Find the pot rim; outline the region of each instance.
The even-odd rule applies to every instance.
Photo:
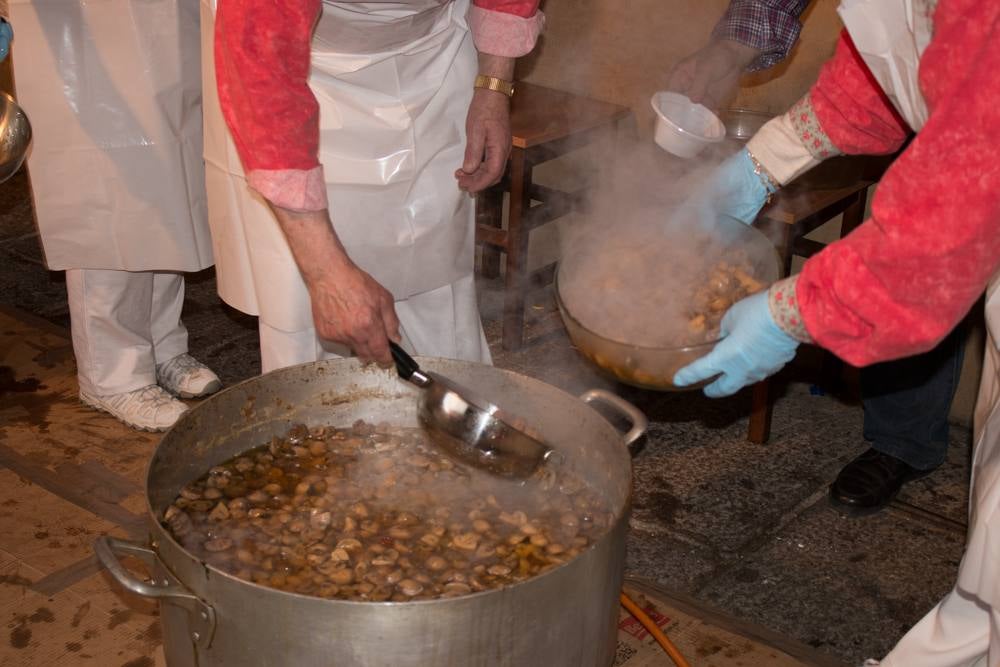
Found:
[[[625,496],[608,529],[572,559],[539,575],[514,584],[454,597],[400,602],[380,601],[342,600],[286,591],[256,583],[236,576],[208,563],[195,555],[178,542],[157,516],[152,506],[150,490],[150,481],[156,456],[163,442],[173,430],[216,397],[266,377],[270,373],[252,377],[225,388],[187,411],[179,420],[164,433],[147,463],[145,473],[144,503],[151,528],[159,535],[151,540],[155,552],[161,553],[161,546],[156,543],[165,539],[172,548],[214,575],[236,584],[252,586],[270,594],[278,594],[315,603],[333,603],[369,607],[373,606],[392,607],[402,606],[407,608],[446,603],[498,594],[525,586],[564,569],[590,553],[627,519],[630,513],[633,494],[633,467],[627,446],[621,441],[621,435],[612,424],[602,417],[608,428],[614,431],[628,461]],[[491,367],[498,372],[540,385],[551,391],[556,391],[592,410],[584,401],[559,387],[549,384],[530,376],[506,369]],[[357,363],[355,358],[343,358],[304,363],[272,371],[277,374],[295,368],[347,361]],[[437,361],[458,361],[440,358],[417,356],[417,360],[422,364]],[[167,561],[162,563],[176,576],[174,569]]]

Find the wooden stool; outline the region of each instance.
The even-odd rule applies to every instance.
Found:
[[[502,347],[506,350],[518,350],[523,344],[525,295],[531,282],[546,283],[551,281],[554,264],[538,270],[531,281],[527,273],[528,240],[531,231],[566,214],[585,199],[585,191],[565,192],[532,183],[532,171],[534,167],[609,135],[614,142],[620,121],[631,114],[629,108],[523,82],[516,84],[511,110],[512,151],[505,175],[501,182],[478,195],[476,205],[476,241],[483,244],[481,272],[485,277],[494,278],[500,276],[500,252],[506,254]],[[502,226],[504,192],[509,192],[507,227]]]
[[[790,275],[793,256],[810,257],[822,249],[825,244],[804,237],[839,214],[843,214],[840,236],[845,236],[863,222],[868,188],[879,180],[895,156],[866,157],[842,156],[826,161],[779,191],[772,204],[762,210],[754,224],[768,235],[774,242],[781,261],[781,277]],[[753,443],[764,443],[769,438],[773,405],[768,379],[753,386],[748,438]]]

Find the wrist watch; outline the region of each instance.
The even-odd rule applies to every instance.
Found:
[[[475,80],[474,87],[490,90],[504,94],[509,97],[512,97],[514,90],[513,82],[507,81],[496,77],[484,75],[478,75]]]

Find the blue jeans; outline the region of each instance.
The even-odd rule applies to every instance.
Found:
[[[860,383],[864,413],[863,435],[874,449],[899,459],[919,470],[930,470],[944,462],[947,450],[949,426],[948,419],[951,405],[958,383],[963,359],[965,326],[960,325],[934,349],[921,355],[870,366],[861,370]]]

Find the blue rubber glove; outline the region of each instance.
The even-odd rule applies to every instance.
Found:
[[[12,26],[7,21],[0,19],[0,62],[6,59],[9,54],[10,46],[13,36]]]
[[[742,300],[733,305],[726,313],[720,325],[720,334],[722,338],[710,353],[679,370],[674,377],[674,385],[687,386],[720,375],[717,379],[704,388],[704,395],[714,398],[732,395],[744,387],[761,380],[777,372],[794,357],[799,342],[780,329],[772,318],[769,307],[767,289]]]
[[[726,160],[712,173],[697,195],[700,205],[707,208],[710,213],[727,215],[738,219],[746,224],[751,224],[767,200],[768,194],[774,190],[765,186],[760,176],[754,173],[754,166],[747,150],[743,149]]]

